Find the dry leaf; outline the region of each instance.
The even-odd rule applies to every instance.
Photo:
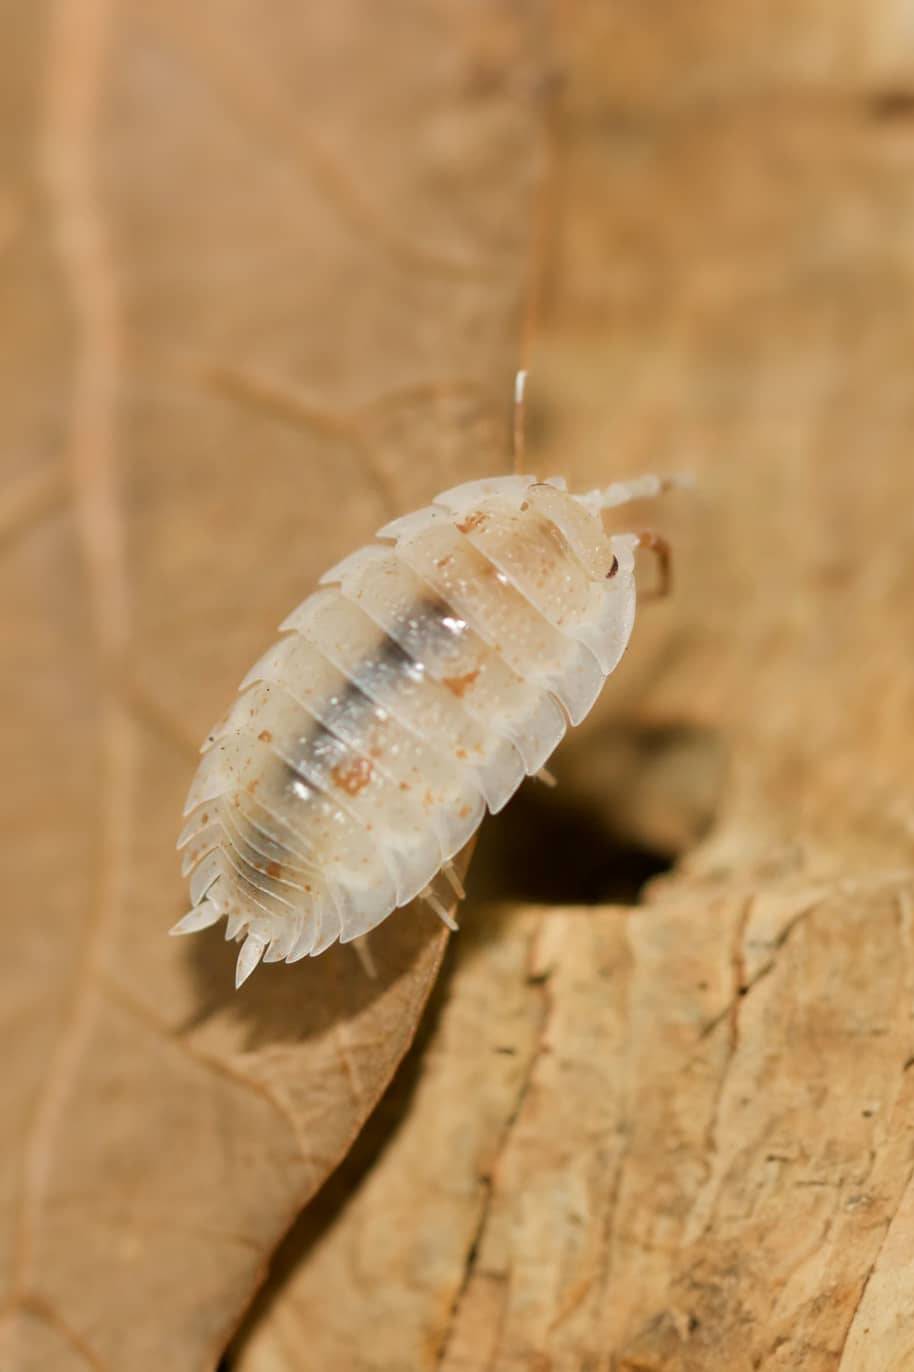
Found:
[[[631,513],[670,532],[676,549],[676,595],[641,615],[632,648],[592,719],[558,754],[559,797],[498,824],[500,846],[550,854],[570,893],[612,899],[611,856],[683,856],[640,907],[566,908],[561,901],[513,910],[482,908],[452,948],[454,961],[431,1032],[342,1173],[299,1222],[231,1365],[240,1372],[413,1369],[568,1372],[775,1372],[897,1372],[914,1366],[913,1180],[914,644],[912,300],[914,41],[896,6],[612,6],[576,1],[556,9],[554,42],[562,79],[531,421],[535,466],[563,470],[577,486],[644,470],[694,469],[700,480],[695,498]]]
[[[443,952],[443,933],[413,909],[393,917],[372,943],[380,979],[370,983],[346,948],[296,968],[268,969],[235,995],[229,950],[217,937],[172,941],[164,933],[185,906],[173,843],[197,744],[285,613],[311,590],[318,574],[382,523],[456,481],[499,468],[523,302],[530,199],[539,161],[535,16],[518,5],[233,3],[212,14],[177,0],[59,0],[9,9],[6,18],[0,156],[0,287],[4,333],[2,386],[4,717],[4,946],[0,1014],[10,1048],[3,1099],[0,1364],[5,1370],[212,1369],[285,1228],[347,1149],[410,1041]]]

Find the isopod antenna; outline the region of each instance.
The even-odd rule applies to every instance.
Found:
[[[690,473],[664,475],[647,475],[622,481],[615,482],[603,489],[596,489],[578,498],[594,512],[610,509],[637,499],[654,498],[671,490],[678,489],[692,489],[695,485],[695,479]]]

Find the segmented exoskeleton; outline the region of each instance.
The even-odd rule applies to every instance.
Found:
[[[337,564],[280,628],[286,633],[247,674],[234,705],[209,736],[184,809],[188,818],[179,840],[193,907],[172,932],[193,932],[227,918],[227,938],[243,940],[235,976],[239,986],[261,960],[291,962],[364,934],[418,895],[452,924],[436,880],[441,873],[460,897],[463,893],[451,861],[473,835],[486,812],[502,809],[526,775],[538,774],[568,728],[584,719],[627,646],[635,615],[634,552],[646,542],[663,555],[666,546],[652,534],[606,534],[600,512],[636,497],[656,495],[672,482],[649,476],[578,496],[566,492],[564,480],[511,476],[467,483],[438,496],[432,505],[382,527],[373,543]]]

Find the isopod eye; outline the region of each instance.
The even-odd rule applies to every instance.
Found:
[[[619,569],[619,564],[618,559],[614,554],[613,556],[611,565],[606,575],[606,579],[611,579],[616,575]]]

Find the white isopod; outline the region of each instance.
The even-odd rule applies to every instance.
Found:
[[[666,565],[667,545],[653,534],[607,534],[600,512],[636,497],[654,496],[679,481],[649,476],[578,496],[566,492],[564,480],[515,475],[467,483],[440,494],[432,505],[382,527],[378,540],[336,565],[280,627],[287,633],[250,670],[231,709],[209,736],[185,806],[182,871],[189,876],[192,908],[171,932],[192,933],[227,917],[226,938],[242,940],[235,980],[239,986],[261,960],[292,962],[363,935],[419,895],[453,928],[447,905],[433,884],[441,873],[459,897],[464,893],[451,861],[475,832],[486,811],[499,812],[527,775],[539,774],[568,727],[582,722],[626,648],[635,616],[634,552],[649,545]]]

